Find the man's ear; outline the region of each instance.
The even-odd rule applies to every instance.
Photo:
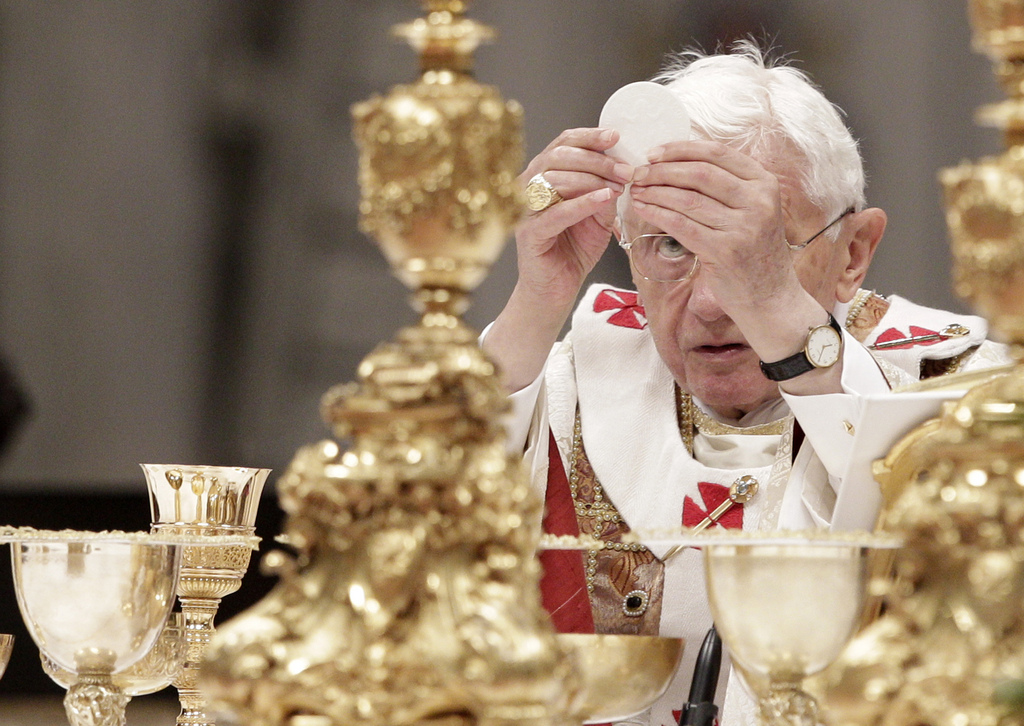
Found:
[[[851,215],[847,222],[854,230],[848,241],[847,264],[840,277],[837,287],[837,299],[841,302],[850,302],[863,282],[874,254],[883,235],[887,222],[887,214],[880,208],[868,208]]]

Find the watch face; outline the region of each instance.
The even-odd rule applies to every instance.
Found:
[[[832,366],[838,361],[841,351],[841,336],[831,327],[827,325],[815,328],[809,333],[806,344],[806,355],[813,366],[821,368]]]

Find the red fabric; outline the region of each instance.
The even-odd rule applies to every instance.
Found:
[[[636,329],[646,328],[647,322],[643,306],[639,304],[639,297],[637,293],[612,289],[607,289],[600,292],[595,299],[593,307],[594,312],[617,311],[608,318],[606,322],[621,327]]]
[[[582,553],[577,550],[544,550],[539,557],[543,572],[540,586],[543,606],[548,611],[557,632],[572,633],[594,633],[594,621],[584,571]],[[549,436],[549,464],[543,527],[544,532],[555,535],[579,536],[580,532],[567,477],[553,435]]]
[[[707,518],[708,515],[729,498],[729,487],[717,484],[705,482],[698,482],[698,486],[703,502],[703,507],[687,495],[684,500],[683,521],[683,527],[694,527]],[[743,504],[733,504],[712,526],[720,526],[727,528],[742,529],[743,523]]]
[[[943,336],[936,331],[913,325],[909,325],[909,335],[903,333],[895,328],[889,328],[879,335],[875,342],[880,343],[903,340],[907,338],[932,335],[937,337],[930,340],[911,342],[901,345],[897,345],[886,347],[890,350],[908,349],[917,346],[923,346],[932,345],[948,338],[948,336]]]

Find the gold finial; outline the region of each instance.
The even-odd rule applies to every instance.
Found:
[[[493,40],[495,36],[494,29],[464,17],[469,2],[461,0],[424,0],[422,4],[427,16],[408,23],[397,25],[392,31],[395,36],[404,39],[420,54],[421,68],[429,81],[450,81],[450,74],[468,74],[472,72],[472,54],[481,43]]]
[[[1003,101],[983,106],[976,113],[977,123],[1003,129],[1007,148],[1024,144],[1024,61],[1024,3],[1019,0],[969,0],[969,13],[972,29],[972,44],[975,50],[988,56],[992,62],[994,74],[1008,97]]]
[[[977,113],[978,123],[1002,128],[1007,149],[1003,154],[942,170],[940,176],[943,186],[954,262],[953,275],[956,292],[989,319],[994,330],[1020,353],[1024,350],[1024,298],[1019,293],[1024,275],[1024,0],[968,0],[975,49],[989,56],[1007,97],[1002,101],[984,106]]]
[[[360,229],[375,237],[397,276],[415,292],[415,305],[424,312],[443,310],[457,315],[465,305],[464,294],[476,288],[500,253],[522,206],[516,178],[522,163],[521,107],[516,102],[503,100],[496,89],[471,79],[472,54],[479,43],[494,36],[491,29],[464,17],[466,2],[426,1],[427,17],[396,27],[395,33],[408,41],[420,53],[422,73],[416,83],[396,86],[384,97],[376,96],[353,107],[354,135],[360,150]],[[442,295],[422,290],[444,290]]]

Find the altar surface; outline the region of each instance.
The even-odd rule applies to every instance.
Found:
[[[67,722],[62,701],[63,694],[20,697],[8,695],[0,697],[0,726],[66,726]],[[147,698],[143,697],[131,700],[127,710],[127,722],[133,726],[152,726],[172,724],[177,717],[180,707],[176,700],[165,698]]]

